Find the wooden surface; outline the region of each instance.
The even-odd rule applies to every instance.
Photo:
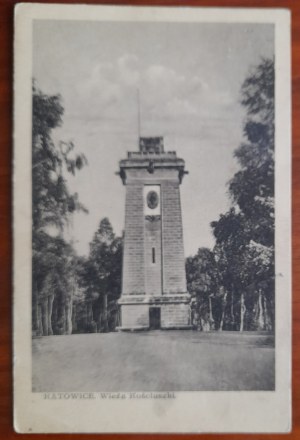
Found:
[[[17,438],[18,434],[14,433],[12,425],[12,333],[11,329],[12,325],[11,309],[12,301],[12,266],[11,262],[12,256],[11,242],[12,238],[11,226],[12,218],[11,212],[12,138],[12,72],[13,10],[15,1],[7,0],[0,0],[0,147],[0,295],[0,438],[10,439]],[[243,7],[278,7],[292,9],[292,70],[293,112],[293,280],[293,426],[292,433],[283,437],[287,439],[300,439],[300,318],[299,285],[300,281],[300,111],[300,2],[296,0],[218,0],[212,1],[199,0],[175,1],[144,0],[128,2],[132,4],[147,5],[165,5]],[[204,439],[268,439],[273,440],[282,439],[282,435],[252,435],[248,434],[240,435],[182,435],[178,437],[191,440],[200,437]],[[70,437],[83,438],[108,437],[112,439],[120,438],[127,440],[134,438],[153,440],[157,435],[74,435]],[[67,435],[33,435],[37,439],[63,438]],[[114,0],[100,3],[126,4],[125,2]],[[165,439],[174,439],[174,435],[159,436]],[[98,3],[94,1],[85,0],[84,3]],[[33,436],[24,434],[23,438],[28,438]],[[62,3],[74,3],[66,0]]]

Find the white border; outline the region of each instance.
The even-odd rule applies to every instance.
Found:
[[[291,192],[290,185],[291,181],[290,74],[290,11],[281,9],[174,8],[154,7],[18,4],[15,10],[15,21],[14,120],[14,318],[14,417],[15,429],[19,432],[166,432],[191,433],[206,432],[289,432],[291,428]],[[102,400],[42,400],[41,394],[31,393],[31,97],[32,23],[34,19],[126,21],[136,21],[273,23],[275,27],[276,105],[276,179],[275,183],[276,205],[276,271],[278,275],[276,285],[276,392],[186,392],[176,393],[176,399]]]

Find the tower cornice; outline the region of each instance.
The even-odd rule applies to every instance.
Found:
[[[145,169],[148,173],[153,174],[155,173],[155,170],[169,169],[177,170],[179,182],[181,183],[184,175],[189,173],[185,169],[185,161],[182,159],[177,157],[176,152],[172,151],[168,152],[159,152],[155,153],[151,152],[137,152],[127,152],[127,158],[120,161],[119,164],[120,171],[117,173],[121,178],[124,184],[126,184],[126,172],[130,170],[140,170]]]

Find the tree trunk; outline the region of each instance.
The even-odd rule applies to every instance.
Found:
[[[65,305],[63,304],[59,304],[59,311],[58,313],[60,326],[59,324],[59,334],[63,335],[66,334],[66,314]]]
[[[265,330],[270,331],[272,331],[272,323],[270,315],[268,309],[266,296],[264,294],[263,296],[263,306],[264,312],[265,326]]]
[[[262,300],[262,292],[260,288],[258,292],[259,293],[258,300],[258,307],[259,311],[258,316],[258,326],[259,330],[264,330],[265,326],[264,318],[264,314]]]
[[[73,331],[77,331],[77,319],[76,321],[77,309],[76,304],[73,304],[72,317],[72,327]]]
[[[197,327],[197,331],[205,331],[203,327],[202,319],[201,316],[200,312],[198,312]]]
[[[38,333],[36,333],[40,336],[43,336],[43,331],[42,314],[42,309],[41,305],[38,300],[37,306],[37,310],[38,310],[37,314],[38,324]]]
[[[120,308],[118,305],[117,314],[116,312],[117,321],[116,326],[119,327],[121,326],[120,317],[121,313]]]
[[[67,299],[66,301],[65,310],[65,314],[66,330],[66,334],[68,335],[72,334],[72,299]]]
[[[114,316],[114,330],[113,328],[114,332],[119,325],[119,313],[118,308]]]
[[[94,321],[94,317],[93,304],[91,301],[89,304],[89,322],[92,324]]]
[[[226,305],[227,299],[227,293],[228,295],[227,290],[222,301],[222,315],[220,324],[219,331],[223,331],[224,320],[225,316]]]
[[[231,287],[231,323],[232,329],[235,329],[235,324],[234,307],[234,293],[233,284]]]
[[[87,310],[87,319],[88,325],[91,325],[93,320],[93,315],[92,304],[89,300]]]
[[[240,332],[243,332],[244,328],[244,317],[246,310],[246,308],[244,302],[244,295],[242,292],[241,297],[241,306],[240,313],[241,317],[240,322]]]
[[[47,309],[48,315],[48,335],[53,335],[52,324],[52,313],[53,307],[54,295],[50,295],[48,298],[48,305]]]
[[[104,294],[103,297],[103,314],[102,312],[103,324],[104,332],[108,332],[108,321],[107,304],[107,299],[108,295],[106,294]]]
[[[42,329],[42,335],[44,336],[48,336],[49,332],[49,328],[48,323],[49,323],[48,314],[48,297],[41,299],[41,311]]]
[[[93,317],[93,310],[92,303],[90,300],[87,304],[87,330],[90,332],[96,332],[97,330],[95,327],[95,325]]]
[[[52,318],[51,320],[53,324],[52,328],[53,330],[53,334],[59,334],[59,330],[58,315],[58,310],[57,297],[55,297],[53,302],[52,311]]]
[[[33,335],[37,335],[36,336],[40,335],[39,311],[38,296],[38,292],[37,283],[35,282],[33,287],[32,296],[32,308],[33,306],[32,315],[32,329]]]
[[[102,324],[102,310],[99,311],[98,321],[96,321],[97,330],[95,330],[99,333],[101,332]]]
[[[214,330],[214,321],[212,311],[212,303],[210,295],[209,297],[209,326],[210,330]]]
[[[89,303],[86,303],[85,306],[85,323],[86,329],[88,332],[89,324]]]

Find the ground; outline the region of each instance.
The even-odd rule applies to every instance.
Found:
[[[33,340],[33,390],[38,392],[49,391],[172,391],[263,390],[273,390],[275,386],[275,361],[274,338],[270,335],[246,332],[242,334],[235,332],[207,333],[192,331],[159,331],[139,332],[138,333],[126,332],[41,337]]]

